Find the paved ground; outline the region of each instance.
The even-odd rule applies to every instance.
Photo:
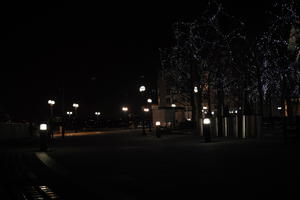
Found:
[[[64,139],[57,137],[46,153],[38,152],[39,145],[32,142],[25,146],[20,145],[16,148],[2,147],[0,153],[1,159],[5,161],[1,166],[2,177],[0,194],[9,199],[16,199],[15,191],[27,195],[35,190],[45,199],[49,198],[49,194],[56,195],[57,199],[137,199],[169,198],[180,197],[186,199],[209,197],[233,198],[246,199],[262,197],[269,198],[278,197],[287,198],[293,195],[299,196],[299,147],[292,140],[287,144],[277,140],[262,140],[214,139],[212,143],[204,143],[201,138],[188,135],[170,135],[157,138],[153,135],[144,136],[139,132],[114,131],[92,134],[81,134],[77,137],[69,136]],[[46,186],[42,190],[40,186]],[[52,191],[47,193],[47,189]]]

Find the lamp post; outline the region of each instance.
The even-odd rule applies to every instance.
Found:
[[[141,93],[146,91],[146,87],[143,85],[139,87],[139,90]]]
[[[123,106],[122,109],[122,110],[125,114],[126,115],[127,127],[129,126],[129,120],[127,115],[128,109],[128,107],[127,106]]]
[[[203,121],[204,126],[203,127],[203,133],[205,142],[211,142],[211,122],[210,118],[204,118]]]
[[[50,116],[53,117],[53,106],[55,105],[55,101],[53,100],[48,100],[48,103],[50,107]]]
[[[148,103],[150,108],[148,112],[149,112],[149,124],[148,122],[149,126],[149,132],[153,131],[151,130],[152,126],[152,119],[151,121],[152,117],[152,111],[151,107],[152,109],[151,102],[152,104],[152,100],[153,99],[149,98],[147,99],[147,103]]]
[[[74,110],[75,114],[75,118],[76,118],[75,120],[77,123],[78,119],[78,114],[77,110],[79,106],[79,104],[75,103],[73,103]],[[75,132],[79,131],[77,129],[77,124],[76,122],[75,128]]]
[[[67,114],[70,120],[72,114],[74,114],[70,111],[67,111]]]
[[[156,127],[156,135],[159,139],[161,137],[161,133],[160,129],[161,123],[160,121],[156,121],[155,125]]]
[[[72,126],[71,119],[71,115],[74,113],[70,111],[67,111],[66,113],[68,116],[69,126],[72,127],[71,124]]]
[[[55,101],[53,100],[48,100],[48,103],[50,107],[50,111],[49,126],[49,130],[50,136],[53,140],[54,137],[53,134],[53,106],[55,105]]]
[[[40,136],[40,151],[47,151],[48,147],[47,140],[47,124],[40,124],[39,134]]]
[[[146,135],[145,128],[145,120],[146,116],[149,111],[149,108],[143,108],[143,110],[145,114],[143,117],[142,126],[143,131],[143,135]]]
[[[172,103],[174,104],[171,104],[171,105],[173,112],[173,120],[172,127],[175,128],[175,127],[176,115],[175,117],[176,112],[174,111],[176,111],[175,107],[176,109],[176,104]]]
[[[101,113],[99,112],[95,112],[97,122],[96,120],[96,122],[97,126],[96,124],[97,128],[100,128],[99,121],[99,117]]]

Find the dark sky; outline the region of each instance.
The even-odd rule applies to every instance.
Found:
[[[85,1],[28,1],[5,3],[0,5],[1,27],[0,44],[1,54],[1,87],[0,113],[9,113],[13,119],[34,119],[44,117],[48,114],[47,99],[56,99],[56,113],[60,112],[61,103],[59,88],[63,85],[65,89],[65,98],[66,110],[71,109],[72,102],[78,102],[80,106],[80,114],[87,115],[99,111],[108,116],[117,116],[120,111],[120,106],[127,102],[132,108],[138,89],[139,76],[144,75],[146,79],[154,89],[158,69],[160,66],[158,48],[172,46],[172,24],[177,21],[190,21],[198,17],[206,1],[198,1],[191,2],[185,1],[162,3],[162,1],[141,1],[140,3],[132,2],[93,3]],[[227,12],[240,18],[246,22],[248,32],[253,35],[261,30],[264,25],[264,10],[272,5],[266,1],[224,1],[224,5]]]

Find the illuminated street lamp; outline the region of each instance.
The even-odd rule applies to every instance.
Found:
[[[102,113],[99,112],[95,112],[95,115],[98,116]]]
[[[194,88],[194,93],[198,93],[198,87],[196,85]]]
[[[70,118],[73,113],[74,112],[68,111],[67,110],[67,114],[69,117]]]
[[[141,92],[145,92],[146,91],[146,87],[144,86],[140,86],[139,91]]]
[[[123,106],[122,109],[123,112],[126,113],[127,113],[129,109],[127,108],[129,107]],[[127,120],[127,127],[129,127],[129,115],[127,115],[125,120]]]
[[[75,121],[77,122],[77,119],[78,115],[77,110],[79,106],[79,104],[75,103],[74,102],[72,106],[74,107],[75,113],[75,117],[76,117]],[[75,126],[75,132],[79,131],[77,129],[77,123]]]
[[[160,138],[161,137],[161,133],[160,129],[161,123],[160,121],[156,121],[155,123],[156,129],[156,134],[157,138]]]
[[[55,101],[53,100],[48,100],[48,103],[50,107],[50,112],[51,118],[53,115],[53,106],[55,105]]]
[[[203,121],[204,126],[203,127],[203,133],[205,141],[206,142],[211,142],[211,120],[208,118],[204,118]]]
[[[75,114],[77,117],[77,110],[79,106],[79,104],[75,103],[73,103],[73,106],[75,110]]]
[[[40,124],[40,128],[39,132],[40,136],[40,151],[47,151],[48,147],[47,140],[47,133],[48,127],[47,129],[47,124]]]
[[[97,125],[99,128],[99,117],[101,113],[99,112],[95,112],[95,113],[97,120]]]

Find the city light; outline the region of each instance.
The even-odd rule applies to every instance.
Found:
[[[191,121],[191,118],[188,118],[187,121]]]
[[[99,116],[101,113],[99,112],[95,112],[95,115]]]
[[[280,110],[282,110],[282,107],[279,106],[277,109]]]
[[[210,124],[211,122],[209,118],[204,118],[203,123],[206,124]]]
[[[171,107],[176,107],[176,104],[171,104]]]
[[[194,93],[198,93],[198,89],[196,85],[194,88]]]
[[[80,107],[79,106],[79,104],[75,103],[73,103],[73,107],[76,108]]]
[[[72,115],[73,113],[71,111],[67,111],[67,115]]]
[[[149,103],[152,103],[152,99],[148,98],[150,99],[147,99],[148,104]]]
[[[55,104],[55,101],[53,100],[48,100],[48,104],[51,106]]]
[[[161,122],[160,121],[156,121],[155,125],[158,126],[162,125],[161,124]]]
[[[214,111],[212,111],[211,114],[214,115]]]
[[[149,112],[149,108],[144,108],[144,112]]]
[[[46,131],[47,129],[47,124],[40,124],[40,130],[42,131]]]
[[[127,112],[128,111],[128,107],[122,107],[122,111]]]
[[[139,91],[142,92],[146,91],[146,87],[144,86],[140,86]]]
[[[203,105],[203,109],[206,110],[209,108],[205,106],[204,107]]]

